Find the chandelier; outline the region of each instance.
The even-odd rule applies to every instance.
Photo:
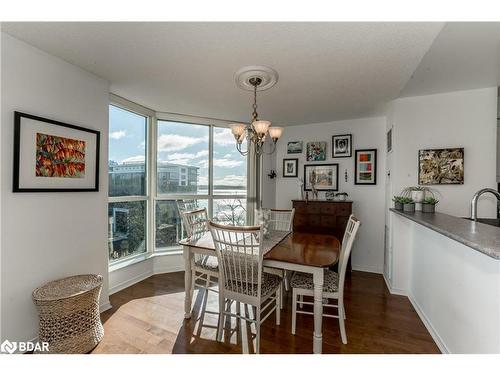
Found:
[[[254,150],[257,155],[274,153],[276,149],[276,144],[283,132],[283,127],[271,127],[271,121],[259,120],[257,110],[257,91],[267,89],[273,86],[277,81],[277,73],[272,69],[265,67],[246,67],[237,72],[236,77],[237,84],[242,88],[248,90],[253,89],[253,106],[252,119],[249,124],[239,123],[231,124],[230,127],[236,142],[236,147],[240,154],[246,156],[249,152],[250,147],[254,147]],[[265,141],[269,136],[272,140],[271,151],[264,151]],[[243,150],[242,145],[245,140],[247,144],[247,149]]]

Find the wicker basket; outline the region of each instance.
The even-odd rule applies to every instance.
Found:
[[[33,300],[39,311],[39,341],[49,343],[49,353],[88,353],[99,343],[103,336],[104,332],[99,313],[99,299],[103,278],[99,275],[78,275],[50,282],[33,291]]]

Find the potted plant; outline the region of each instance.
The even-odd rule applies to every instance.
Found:
[[[403,205],[402,200],[405,198],[401,196],[394,196],[393,199],[394,204],[394,208],[397,210],[403,210]]]
[[[437,200],[433,197],[426,197],[422,203],[422,211],[428,213],[433,213],[435,212],[435,208],[436,204],[440,201]]]
[[[336,193],[335,196],[336,200],[341,201],[346,201],[347,197],[348,197],[348,193],[344,192],[339,192],[341,193]]]
[[[415,203],[412,198],[407,197],[403,197],[401,200],[401,202],[403,205],[403,211],[406,212],[415,212]]]

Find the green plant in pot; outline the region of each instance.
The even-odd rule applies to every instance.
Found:
[[[422,212],[430,213],[434,213],[435,212],[435,208],[436,204],[440,201],[437,200],[433,197],[426,197],[422,203]]]
[[[344,192],[339,192],[341,193],[336,193],[335,195],[335,199],[339,201],[346,201],[347,197],[348,197],[348,193]]]
[[[405,198],[402,196],[394,196],[393,199],[394,204],[394,208],[397,210],[403,210],[403,205],[402,200]]]
[[[403,197],[401,200],[401,202],[403,205],[403,211],[406,212],[415,212],[415,203],[412,198],[407,197]]]

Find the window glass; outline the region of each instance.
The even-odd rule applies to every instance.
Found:
[[[156,249],[164,249],[178,246],[179,241],[186,236],[180,217],[175,200],[162,200],[156,202],[155,217],[156,215]],[[207,208],[208,212],[208,200],[197,200],[198,206],[201,208]]]
[[[192,194],[196,195],[201,194],[208,194],[209,145],[209,137],[210,127],[208,126],[174,122],[159,120],[158,125],[157,152],[157,194]]]
[[[238,152],[235,146],[235,141],[230,129],[224,128],[220,128],[214,127],[214,138],[213,146],[214,154],[213,159],[214,189],[214,195],[246,195],[247,173],[247,159]]]
[[[146,170],[145,166],[146,154],[146,135],[147,117],[110,105],[109,110],[109,197],[122,196],[146,195]]]
[[[134,202],[116,202],[108,204],[108,231],[109,259],[113,261],[129,256],[146,252],[146,201],[136,201]]]
[[[235,225],[237,226],[246,225],[246,219],[247,211],[246,198],[240,198],[236,199],[213,199],[213,220],[216,222],[227,225]]]

